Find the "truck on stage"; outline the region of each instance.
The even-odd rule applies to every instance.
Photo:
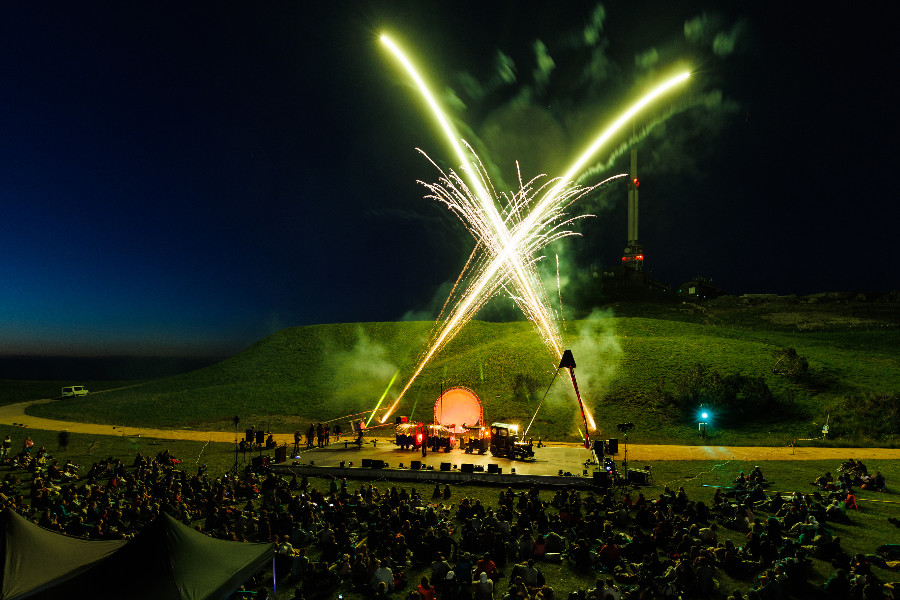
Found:
[[[490,444],[489,448],[492,455],[496,457],[504,457],[514,459],[526,459],[534,457],[533,445],[529,442],[519,441],[518,434],[518,425],[514,425],[496,422],[491,424],[490,431]]]

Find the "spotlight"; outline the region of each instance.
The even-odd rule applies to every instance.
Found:
[[[707,412],[703,412],[701,415],[701,416],[703,419],[707,419],[708,418],[708,414]]]

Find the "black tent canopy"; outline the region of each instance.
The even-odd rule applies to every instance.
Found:
[[[33,596],[35,600],[67,598],[89,598],[93,600],[119,600],[124,597],[133,600],[216,600],[226,598],[255,573],[267,565],[275,554],[275,545],[271,543],[245,543],[213,539],[178,522],[163,512],[148,526],[112,556],[62,583]]]
[[[0,527],[2,531],[2,580],[0,584],[0,600],[11,600],[25,598],[66,581],[108,557],[126,545],[126,540],[99,541],[71,537],[44,529],[27,520],[8,507],[0,513]]]

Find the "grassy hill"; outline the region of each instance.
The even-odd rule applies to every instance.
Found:
[[[620,307],[566,324],[566,344],[575,353],[580,390],[597,423],[598,435],[617,438],[616,423],[632,420],[637,426],[629,437],[632,442],[697,441],[696,422],[692,411],[660,403],[660,390],[688,374],[697,362],[717,371],[762,378],[777,399],[777,407],[762,414],[739,415],[729,430],[714,421],[710,443],[774,444],[819,435],[831,401],[852,395],[900,392],[900,333],[891,319],[852,317],[831,307],[803,310],[793,307],[731,310],[676,305],[636,310]],[[309,422],[343,418],[373,408],[396,371],[400,374],[384,403],[392,401],[412,373],[432,323],[406,322],[323,325],[285,329],[264,339],[234,357],[204,369],[95,396],[32,407],[29,413],[50,418],[153,427],[188,427],[206,430],[230,430],[232,416],[239,415],[243,424],[267,425],[275,432],[307,427]],[[441,387],[464,386],[474,390],[485,404],[485,419],[528,424],[553,376],[555,364],[528,322],[491,323],[472,321],[430,364],[405,395],[395,413],[429,421]],[[579,439],[580,418],[568,378],[558,377],[536,417],[530,435],[559,440]],[[796,382],[773,374],[774,352],[789,345],[809,360],[809,375]]]

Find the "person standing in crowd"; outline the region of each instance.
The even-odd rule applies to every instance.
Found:
[[[8,459],[11,446],[11,438],[8,434],[2,442],[2,447],[0,447],[0,456],[2,461],[4,462]]]

